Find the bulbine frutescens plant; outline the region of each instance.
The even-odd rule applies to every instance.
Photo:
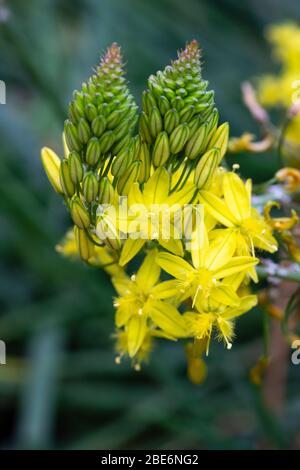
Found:
[[[234,319],[256,305],[256,295],[241,295],[250,280],[257,281],[256,267],[256,248],[272,252],[276,251],[277,245],[267,221],[251,206],[251,180],[243,181],[235,171],[230,171],[221,165],[227,148],[229,127],[227,123],[220,124],[213,91],[207,91],[208,82],[202,79],[199,46],[195,40],[178,53],[178,58],[163,70],[149,77],[140,113],[127,87],[119,48],[115,43],[108,49],[94,73],[79,91],[74,92],[63,134],[65,158],[61,159],[49,148],[42,148],[42,162],[52,186],[64,199],[74,224],[59,248],[64,254],[78,254],[86,263],[103,268],[110,275],[117,294],[114,302],[115,314],[117,362],[124,356],[129,356],[137,369],[150,352],[154,339],[158,337],[173,341],[183,338],[195,339],[187,348],[190,375],[196,382],[201,374],[200,356],[204,351],[208,352],[211,338],[215,334],[230,350],[234,332]],[[141,264],[133,274],[129,264],[134,259]]]

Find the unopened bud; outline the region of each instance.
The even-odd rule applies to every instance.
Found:
[[[160,112],[157,107],[153,107],[150,114],[149,123],[150,132],[152,136],[152,137],[156,138],[157,136],[161,131],[163,126],[162,119]]]
[[[193,160],[200,156],[205,150],[206,144],[206,138],[205,140],[207,130],[207,126],[208,125],[204,124],[200,126],[200,127],[191,138],[188,142],[185,149],[185,153],[187,157],[191,160]]]
[[[98,198],[100,204],[112,204],[114,199],[114,189],[111,183],[108,178],[109,177],[102,177],[100,181],[99,188]]]
[[[45,147],[41,149],[41,158],[43,166],[49,181],[56,192],[61,193],[62,195],[63,191],[60,180],[60,169],[61,161],[54,151],[49,148]]]
[[[170,137],[169,141],[170,145],[170,150],[172,154],[175,154],[181,151],[186,143],[188,139],[189,135],[189,128],[187,124],[181,124],[175,128],[171,134]]]
[[[195,113],[195,107],[192,105],[187,105],[179,112],[180,122],[185,123],[189,122],[192,118]]]
[[[140,116],[139,123],[139,131],[144,141],[145,141],[150,144],[152,141],[152,140],[149,127],[149,120],[147,116],[143,111]]]
[[[159,100],[159,104],[158,105],[161,113],[163,117],[170,108],[170,104],[168,100],[165,96],[161,96]]]
[[[106,120],[104,116],[100,115],[93,119],[92,124],[91,123],[92,130],[95,136],[100,137],[103,133],[106,127]]]
[[[85,114],[88,120],[91,122],[96,118],[98,113],[97,114],[97,109],[93,104],[89,103],[85,108]]]
[[[75,185],[79,184],[82,181],[84,172],[82,163],[80,157],[78,153],[73,151],[69,154],[68,161],[70,177],[72,181]]]
[[[208,148],[217,148],[221,151],[219,157],[220,159],[218,163],[220,163],[227,150],[228,145],[229,131],[229,124],[226,122],[219,126],[212,136],[208,144]]]
[[[91,136],[91,131],[88,123],[85,118],[81,118],[79,121],[77,129],[78,129],[78,136],[80,141],[84,144],[86,144]]]
[[[167,111],[164,117],[164,127],[165,131],[169,134],[171,134],[171,133],[179,123],[179,115],[176,109],[171,109]]]
[[[70,210],[73,221],[78,227],[82,229],[86,229],[89,227],[90,223],[90,218],[88,212],[84,206],[82,202],[78,196],[73,196],[73,197],[70,203]]]
[[[101,154],[101,148],[99,140],[95,137],[91,138],[87,145],[86,158],[85,158],[87,163],[91,166],[95,166],[98,162],[100,158]]]
[[[77,250],[78,250],[78,253],[82,260],[87,261],[94,255],[95,249],[95,245],[91,242],[86,233],[85,230],[78,228],[80,227],[74,226],[74,232]]]
[[[201,158],[196,167],[194,178],[194,182],[199,189],[208,189],[211,183],[217,169],[220,156],[220,151],[217,149],[211,149],[204,154]]]
[[[144,91],[143,94],[142,98],[143,110],[149,115],[150,115],[152,108],[157,106],[156,100],[155,99],[149,90],[148,91]]]
[[[115,140],[115,136],[113,131],[106,131],[102,136],[100,139],[99,144],[100,142],[101,153],[103,154],[107,153],[112,146]]]
[[[168,159],[170,154],[169,145],[168,134],[165,132],[161,132],[157,137],[154,146],[152,154],[152,161],[154,166],[157,167],[164,165],[164,164]]]
[[[80,151],[82,147],[82,145],[79,139],[78,132],[76,127],[70,120],[66,120],[64,126],[64,131],[68,147],[70,151],[74,150],[76,151]]]
[[[90,172],[88,172],[84,177],[82,185],[82,190],[85,200],[89,203],[90,203],[96,200],[98,193],[98,183],[97,178],[94,173]]]
[[[61,163],[60,168],[60,178],[61,186],[65,195],[69,197],[72,197],[75,192],[75,186],[71,179],[70,174],[68,160],[64,159]]]
[[[140,161],[134,161],[127,169],[124,173],[118,180],[117,186],[117,190],[120,195],[125,195],[127,196],[132,186],[132,184],[138,180],[141,163]]]
[[[139,179],[138,179],[140,183],[146,182],[149,178],[150,177],[151,163],[150,153],[148,144],[146,142],[142,142],[140,147],[139,158],[141,162],[139,177]]]

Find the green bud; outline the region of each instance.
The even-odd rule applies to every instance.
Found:
[[[133,159],[132,156],[132,152],[127,148],[126,148],[122,151],[114,158],[111,169],[111,173],[116,177],[120,177],[126,170],[131,163]]]
[[[99,239],[104,241],[107,246],[113,251],[117,251],[121,249],[121,242],[117,228],[114,224],[109,217],[101,216],[97,219],[96,228],[96,232]]]
[[[220,157],[220,151],[214,148],[208,151],[202,156],[195,169],[194,182],[199,189],[207,189],[209,188],[216,171]]]
[[[107,131],[101,136],[99,143],[100,141],[101,153],[103,154],[107,153],[112,146],[115,140],[115,135],[113,131]]]
[[[60,171],[61,161],[54,151],[49,148],[45,147],[41,151],[41,158],[44,169],[49,180],[52,186],[58,194],[62,194],[63,191],[60,180]]]
[[[164,165],[168,159],[170,154],[168,134],[165,132],[161,132],[157,137],[154,146],[152,154],[152,161],[154,166],[157,167]]]
[[[188,142],[185,149],[185,154],[190,160],[194,160],[195,159],[199,156],[205,151],[206,143],[206,139],[207,125],[203,124],[195,133],[192,137]]]
[[[117,144],[114,144],[113,150],[115,154],[117,154],[123,149],[128,147],[132,138],[130,134],[128,132],[128,134],[124,136],[121,140],[119,140]]]
[[[70,151],[74,150],[76,151],[80,151],[82,147],[82,145],[79,139],[78,132],[76,127],[70,120],[66,120],[64,124],[64,131],[68,147]]]
[[[171,134],[171,133],[179,123],[179,115],[176,109],[175,110],[174,108],[167,111],[164,117],[164,127],[165,131],[169,134]]]
[[[70,208],[71,216],[73,221],[78,227],[82,229],[86,229],[89,227],[90,223],[90,218],[88,212],[84,206],[82,202],[78,196],[74,195],[70,203]]]
[[[120,195],[125,195],[127,196],[134,182],[138,181],[141,162],[139,161],[134,161],[127,169],[124,173],[118,180],[117,186],[117,190]]]
[[[139,131],[144,141],[145,141],[150,144],[152,141],[152,140],[149,127],[149,120],[147,116],[143,111],[140,116],[139,123]]]
[[[70,177],[69,166],[68,164],[68,160],[64,160],[61,162],[60,169],[60,178],[61,186],[65,195],[69,197],[72,197],[75,192],[75,187]]]
[[[192,118],[195,112],[195,108],[193,105],[189,105],[187,106],[186,106],[179,112],[180,122],[189,122]]]
[[[88,120],[91,122],[96,118],[98,113],[97,114],[97,109],[94,105],[90,103],[85,108],[85,114]]]
[[[228,145],[229,131],[229,124],[226,122],[219,126],[212,136],[209,142],[208,147],[209,149],[213,147],[219,149],[220,152],[219,159],[220,157],[219,164],[227,150]]]
[[[96,135],[94,136],[100,137],[103,133],[106,127],[106,120],[104,116],[100,115],[101,116],[98,116],[92,121],[92,125],[91,125],[93,133]]]
[[[84,144],[86,144],[90,138],[91,136],[91,131],[89,125],[85,119],[83,118],[82,117],[79,121],[77,128],[78,130],[78,136],[80,141]]]
[[[138,160],[142,141],[139,135],[138,135],[134,137],[133,137],[130,148],[130,150],[132,154],[132,160]]]
[[[149,84],[149,88],[154,95],[159,98],[164,92],[163,88],[159,85],[157,81],[155,75],[154,77],[153,75],[149,77],[148,84]]]
[[[82,190],[85,200],[89,203],[90,203],[96,200],[98,193],[98,183],[97,178],[94,173],[90,172],[88,172],[84,177],[82,185]]]
[[[86,153],[86,160],[87,164],[91,166],[95,166],[98,162],[100,158],[101,154],[101,148],[99,140],[95,137],[92,137],[88,143]]]
[[[108,177],[104,177],[100,180],[98,196],[99,202],[101,204],[112,204],[114,200],[114,189],[110,181],[109,181]]]
[[[139,159],[141,162],[139,177],[139,182],[141,183],[145,182],[150,178],[151,162],[150,153],[148,144],[146,142],[142,142],[140,146]]]
[[[69,105],[69,116],[72,122],[75,124],[78,122],[81,117],[83,117],[83,114],[80,107],[79,107],[75,101],[72,101]]]
[[[114,129],[115,141],[118,141],[124,137],[128,134],[131,127],[131,123],[127,120],[126,120],[122,122],[121,123],[119,126]]]
[[[171,134],[169,140],[170,147],[170,151],[173,155],[181,151],[186,143],[188,139],[189,135],[189,128],[187,124],[181,124],[175,128]]]
[[[161,96],[159,100],[159,109],[163,117],[166,113],[170,108],[170,104],[168,100],[165,96]]]
[[[142,100],[143,109],[149,116],[153,107],[156,107],[157,105],[156,101],[152,94],[148,91],[144,91],[143,93]]]
[[[107,127],[108,129],[112,129],[116,127],[120,122],[124,114],[124,110],[123,112],[117,109],[110,114],[107,119]],[[126,115],[128,111],[126,108],[125,112]]]
[[[157,107],[153,107],[150,114],[149,123],[150,132],[152,136],[152,137],[156,138],[156,137],[161,131],[163,126],[162,119],[160,112]]]
[[[203,123],[203,121],[200,116],[198,116],[196,117],[190,121],[188,125],[189,125],[190,133],[189,135],[190,139],[192,138],[195,133],[200,127]]]
[[[86,233],[86,232],[75,225],[74,228],[74,232],[76,245],[78,252],[79,255],[82,260],[87,261],[94,255],[95,249],[95,245],[91,242]]]
[[[76,185],[78,184],[82,181],[84,172],[82,163],[80,157],[78,153],[73,151],[69,154],[68,161],[70,177],[75,186]]]

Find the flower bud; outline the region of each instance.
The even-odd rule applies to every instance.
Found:
[[[210,117],[207,122],[207,136],[206,138],[208,143],[209,141],[216,130],[218,125],[219,114],[217,109],[215,107]]]
[[[148,91],[144,91],[143,93],[142,100],[143,109],[149,116],[151,112],[151,111],[153,107],[157,107],[157,104],[155,99],[152,94]]]
[[[152,153],[152,161],[154,166],[157,167],[164,165],[164,164],[168,159],[170,154],[169,145],[168,135],[166,132],[162,132],[157,136]]]
[[[88,123],[85,118],[81,118],[79,121],[78,125],[77,127],[79,140],[84,144],[86,144],[91,136],[91,131]]]
[[[100,205],[101,204],[112,204],[114,200],[114,189],[111,183],[108,178],[109,177],[102,177],[100,181],[99,188],[98,197]]]
[[[170,104],[168,100],[165,96],[161,96],[159,100],[159,109],[163,117],[166,113],[170,108]]]
[[[107,153],[112,146],[115,140],[115,136],[113,131],[106,131],[102,136],[100,139],[99,144],[100,142],[101,153],[103,154]]]
[[[187,105],[181,110],[179,114],[180,122],[185,123],[189,122],[192,118],[195,113],[195,107],[191,105]]]
[[[156,137],[161,131],[163,126],[162,119],[160,112],[157,107],[153,107],[150,114],[149,123],[150,132],[152,136],[152,137],[156,138]]]
[[[217,148],[220,150],[219,161],[218,163],[220,163],[227,150],[229,134],[229,124],[226,122],[219,126],[212,136],[208,144],[208,149],[213,148]]]
[[[76,127],[70,120],[66,120],[64,126],[64,131],[68,147],[70,151],[74,150],[76,151],[80,151],[82,147],[82,145],[79,139],[78,132]]]
[[[68,159],[67,161],[66,159],[61,162],[60,169],[60,178],[61,186],[65,195],[69,197],[72,197],[75,192],[75,186],[71,179],[69,169]]]
[[[131,127],[131,122],[127,120],[124,121],[120,123],[118,127],[117,126],[114,130],[115,141],[118,141],[128,134]]]
[[[128,195],[129,192],[132,186],[132,184],[138,180],[141,163],[140,161],[134,161],[127,169],[124,173],[118,180],[117,186],[117,190],[120,195]]]
[[[93,166],[95,166],[98,162],[100,158],[101,154],[101,149],[99,140],[95,137],[92,137],[88,143],[86,153],[85,159],[88,165]]]
[[[118,154],[122,149],[127,148],[130,144],[132,138],[129,132],[127,135],[126,135],[120,140],[116,143],[114,144],[113,148],[113,152],[116,154]]]
[[[167,111],[164,117],[164,128],[167,133],[170,134],[179,123],[179,115],[176,109],[171,109]]]
[[[81,119],[84,115],[81,109],[77,104],[76,101],[72,101],[69,105],[69,116],[71,121],[75,124]]]
[[[150,178],[151,162],[150,153],[148,145],[146,142],[142,142],[140,146],[139,159],[141,162],[139,177],[138,181],[141,183],[145,182]]]
[[[132,153],[127,147],[126,149],[122,151],[117,155],[113,161],[111,169],[111,173],[116,177],[120,177],[126,170],[131,163],[133,159],[132,157]]]
[[[149,120],[147,116],[144,112],[142,112],[139,119],[139,131],[143,139],[144,140],[148,143],[150,144],[152,141],[152,140],[149,127]]]
[[[88,212],[84,206],[82,202],[79,197],[75,195],[71,200],[70,204],[70,208],[71,216],[73,221],[78,227],[82,229],[86,229],[89,227],[90,223],[90,218]]]
[[[206,123],[202,125],[201,125],[192,137],[188,142],[185,149],[185,153],[187,157],[191,160],[193,160],[200,156],[205,150],[206,144],[206,137],[207,127]]]
[[[98,193],[98,183],[97,178],[94,173],[90,172],[88,172],[84,177],[82,185],[82,190],[85,200],[89,203],[90,203],[96,200]]]
[[[217,169],[220,156],[220,151],[217,149],[211,149],[202,156],[195,169],[194,182],[199,189],[208,189],[215,174],[216,169]]]
[[[78,153],[73,151],[69,154],[68,161],[70,177],[75,186],[76,185],[78,184],[82,181],[84,172],[82,163],[80,157]]]
[[[117,109],[111,113],[110,114],[107,119],[107,127],[108,129],[112,129],[116,127],[120,122],[123,116],[124,115],[124,111],[123,112]],[[126,111],[125,115],[127,112],[128,110],[125,110]]]
[[[91,124],[92,130],[95,136],[100,137],[103,133],[106,127],[106,120],[104,116],[100,115],[99,114],[92,122],[92,126]]]
[[[94,119],[96,119],[98,112],[97,114],[97,109],[94,104],[89,103],[85,108],[85,114],[87,118],[90,122],[93,122]]]
[[[96,232],[99,239],[104,241],[107,246],[113,251],[117,251],[121,249],[121,241],[119,235],[118,230],[114,222],[108,214],[108,216],[101,216],[97,219],[96,228]]]
[[[95,250],[95,246],[90,240],[87,235],[85,231],[76,226],[74,226],[74,232],[76,245],[79,255],[80,256],[82,260],[86,261],[94,255]]]
[[[60,180],[60,168],[61,162],[59,158],[54,151],[49,148],[45,147],[41,151],[41,158],[43,166],[49,181],[56,192],[61,193],[62,195],[63,191]]]
[[[175,128],[171,134],[169,139],[170,147],[170,151],[173,155],[181,151],[186,143],[188,139],[189,135],[189,128],[187,124],[181,124]]]

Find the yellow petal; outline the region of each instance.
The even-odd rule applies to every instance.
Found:
[[[142,292],[146,293],[158,282],[160,274],[160,267],[156,262],[157,250],[153,248],[146,256],[136,275],[136,281]]]
[[[157,258],[157,261],[161,268],[174,277],[181,280],[185,280],[188,274],[192,273],[194,271],[192,267],[188,262],[177,256],[171,254],[165,253],[160,253]]]
[[[178,256],[183,256],[184,252],[183,253],[182,241],[178,239],[171,239],[169,240],[159,239],[159,244],[168,251]]]
[[[236,249],[236,235],[234,231],[229,229],[227,230],[223,230],[223,233],[220,233],[218,237],[214,239],[206,253],[205,260],[205,267],[211,271],[217,271],[229,261],[232,257]]]
[[[245,256],[240,256],[242,257],[234,257],[224,266],[214,273],[214,277],[217,279],[226,278],[224,277],[230,276],[238,272],[245,271],[254,266],[260,261],[256,258],[249,257]]]
[[[143,205],[144,203],[144,199],[139,187],[139,183],[135,182],[132,186],[129,192],[128,197],[128,207],[129,207],[134,204],[139,204]]]
[[[123,296],[127,294],[131,287],[132,283],[132,281],[125,275],[121,277],[113,277],[112,279],[112,283],[115,289],[120,296]]]
[[[197,219],[196,222],[196,228],[192,235],[191,242],[191,255],[193,264],[196,269],[204,266],[206,254],[209,246],[207,230],[206,230],[204,214],[203,207],[197,209],[196,215]]]
[[[176,191],[169,196],[165,202],[166,203],[171,207],[174,205],[178,205],[176,204],[182,205],[190,203],[191,200],[195,192],[196,188],[196,186],[188,184],[184,187],[184,188],[179,191]]]
[[[236,218],[240,221],[249,217],[251,213],[251,199],[246,188],[244,183],[238,175],[232,172],[230,172],[225,174],[223,178],[223,182],[224,198],[227,205],[230,209]]]
[[[212,297],[214,301],[218,302],[223,305],[238,305],[240,299],[231,286],[221,284],[211,290],[211,297]]]
[[[257,305],[257,296],[253,295],[248,295],[250,296],[246,296],[240,300],[240,304],[235,308],[231,308],[225,311],[222,315],[223,318],[229,320],[241,315],[246,312],[250,310],[256,305]]]
[[[120,266],[124,266],[126,264],[139,252],[146,242],[146,240],[144,239],[139,238],[137,239],[127,238],[122,249],[122,250],[119,262]]]
[[[157,299],[161,299],[161,300],[173,297],[177,297],[179,293],[178,288],[178,281],[176,280],[169,280],[160,283],[155,286],[151,289],[151,295]]]
[[[43,166],[50,183],[57,193],[63,194],[63,190],[61,185],[60,176],[60,167],[61,163],[60,159],[54,151],[49,148],[45,147],[41,149],[41,158]]]
[[[165,203],[168,196],[170,184],[170,177],[168,171],[163,167],[158,167],[148,181],[145,183],[144,188],[143,194],[146,204],[159,204]]]
[[[133,315],[128,324],[127,329],[128,352],[130,357],[134,357],[138,351],[142,344],[144,339],[147,332],[147,322],[146,318],[142,315]]]
[[[151,309],[150,314],[152,321],[161,329],[167,333],[175,337],[187,337],[187,331],[185,326],[185,322],[182,315],[179,313],[175,307],[165,302],[161,301],[156,301],[153,305]]]
[[[207,191],[202,190],[199,194],[199,198],[200,202],[204,204],[207,210],[214,218],[227,227],[231,227],[237,224],[238,220],[235,217],[231,211],[227,206],[224,201],[223,201],[212,193]]]

